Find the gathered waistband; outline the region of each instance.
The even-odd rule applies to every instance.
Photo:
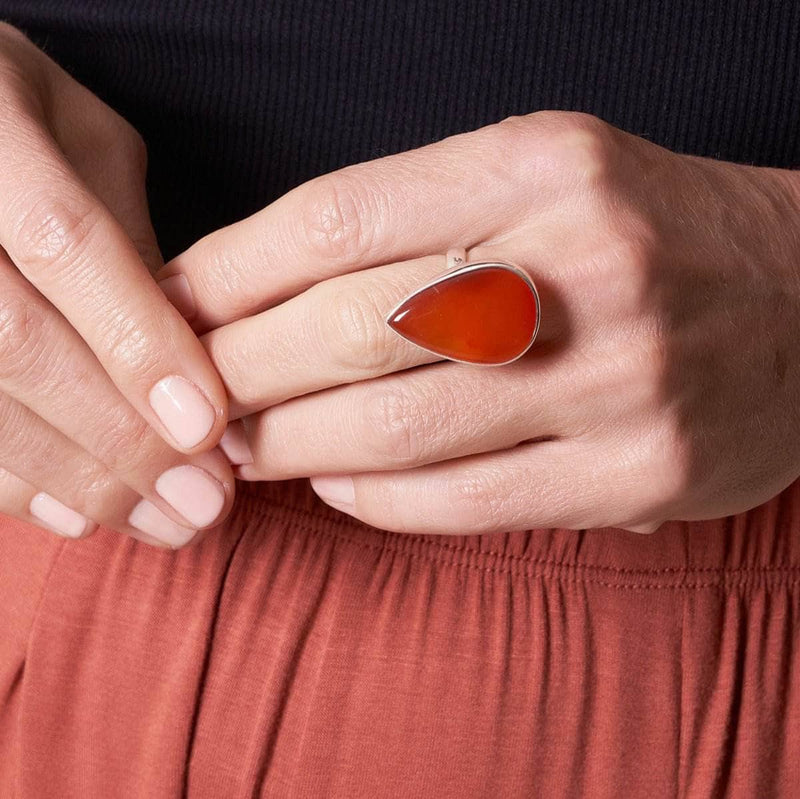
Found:
[[[559,529],[526,530],[480,535],[425,535],[396,533],[371,527],[326,506],[316,496],[305,479],[268,483],[240,484],[234,526],[243,521],[273,535],[276,528],[312,535],[333,536],[341,545],[379,550],[448,567],[506,574],[518,578],[546,578],[587,583],[622,589],[725,589],[795,584],[800,582],[800,480],[763,505],[746,512],[716,520],[666,523],[650,536],[612,528],[575,531]]]

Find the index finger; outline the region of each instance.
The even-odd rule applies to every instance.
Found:
[[[11,96],[1,98],[7,124],[0,124],[0,243],[18,270],[51,302],[78,332],[125,397],[171,446],[185,452],[205,450],[215,445],[225,429],[227,406],[224,387],[195,334],[156,285],[123,227],[77,176],[44,124],[42,111],[20,93],[5,92]],[[136,141],[122,124],[119,136],[130,135],[132,158]]]
[[[511,202],[530,173],[544,167],[531,144],[532,126],[514,118],[469,133],[456,135],[418,149],[347,167],[302,184],[252,216],[207,236],[167,264],[156,276],[158,280],[178,274],[186,276],[195,303],[190,319],[195,330],[208,330],[263,310],[327,278],[381,264],[403,261],[460,246],[470,248],[488,242],[515,222],[510,212],[524,204]],[[542,205],[549,201],[544,191],[535,198],[526,197],[525,212],[529,214],[533,200]]]

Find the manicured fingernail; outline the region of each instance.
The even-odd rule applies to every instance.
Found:
[[[187,449],[194,447],[207,437],[214,424],[216,415],[214,409],[205,397],[194,384],[180,376],[169,376],[159,381],[150,391],[149,400],[151,406],[171,435],[180,446]]]
[[[190,286],[185,276],[181,274],[176,274],[159,281],[158,285],[169,301],[186,319],[190,319],[194,317],[196,313],[196,307]]]
[[[92,523],[85,517],[46,493],[40,492],[33,497],[29,506],[29,513],[63,536],[76,539],[81,537],[89,531]]]
[[[196,530],[187,528],[177,524],[148,500],[142,499],[134,508],[129,517],[128,522],[131,526],[171,547],[176,548],[183,546],[195,536]]]
[[[229,423],[224,433],[219,442],[219,447],[227,457],[232,465],[239,465],[252,464],[254,459],[248,443],[244,426],[240,421],[236,421]]]
[[[323,501],[343,509],[352,509],[354,505],[354,485],[352,479],[346,476],[321,476],[312,477],[310,481],[313,489]]]
[[[223,486],[206,471],[193,465],[183,465],[168,470],[160,475],[156,482],[155,487],[159,495],[194,526],[201,528],[209,525],[216,520],[225,503],[225,496]]]

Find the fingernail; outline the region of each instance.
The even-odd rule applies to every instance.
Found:
[[[91,524],[87,518],[62,503],[48,494],[43,492],[34,495],[29,506],[29,513],[63,536],[75,539],[80,538],[89,531]]]
[[[193,465],[183,465],[168,470],[160,475],[156,482],[155,487],[158,494],[194,526],[199,528],[206,527],[216,520],[225,503],[225,495],[222,485],[206,471]]]
[[[252,464],[254,459],[248,443],[244,426],[239,420],[229,423],[219,442],[219,447],[228,458],[232,465],[239,465]]]
[[[190,319],[194,317],[196,313],[196,307],[190,285],[184,275],[180,274],[176,274],[159,281],[158,285],[169,301],[186,319]]]
[[[180,446],[187,449],[194,447],[207,437],[214,424],[216,415],[214,409],[205,397],[194,384],[180,376],[169,376],[158,382],[150,391],[149,400],[151,406],[171,435]]]
[[[194,537],[196,530],[187,528],[177,524],[148,500],[142,499],[134,508],[127,521],[131,526],[152,537],[174,548],[182,547]]]
[[[352,479],[346,476],[322,476],[310,478],[310,481],[313,489],[323,501],[343,509],[352,509],[354,505],[354,485]]]

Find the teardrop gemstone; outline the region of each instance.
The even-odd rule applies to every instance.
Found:
[[[501,364],[515,359],[529,347],[537,328],[538,314],[537,298],[529,282],[515,270],[499,265],[467,265],[409,296],[396,308],[387,321],[391,328],[413,343],[447,358],[479,364]]]

